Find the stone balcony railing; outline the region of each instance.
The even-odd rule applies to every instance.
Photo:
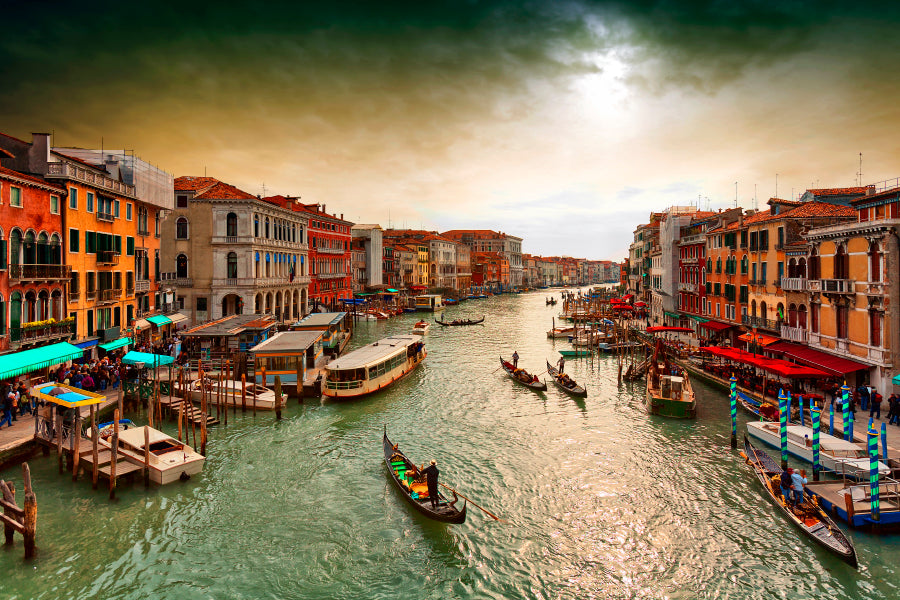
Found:
[[[13,264],[8,265],[8,276],[10,281],[39,281],[66,280],[70,278],[71,272],[71,266],[65,265],[24,264],[26,265]]]
[[[696,284],[692,283],[679,282],[678,286],[678,290],[680,291],[692,293],[696,292],[697,288]]]
[[[151,281],[148,279],[139,279],[135,281],[134,290],[138,293],[149,292],[151,285]]]
[[[192,278],[182,278],[176,277],[175,279],[169,281],[174,281],[174,286],[179,287],[188,288],[193,287],[193,282]]]
[[[99,300],[103,302],[109,302],[117,300],[121,297],[123,292],[122,288],[109,288],[107,289],[100,290]]]
[[[742,324],[753,327],[765,329],[772,331],[779,332],[783,321],[769,319],[747,315],[742,315]]]
[[[798,277],[781,277],[781,288],[785,291],[796,291],[803,292],[807,291],[807,279]]]
[[[318,279],[336,279],[348,277],[348,273],[326,273],[324,274],[320,274],[314,275]]]
[[[821,279],[821,292],[826,293],[832,293],[851,294],[855,293],[854,281],[847,279]]]
[[[883,282],[866,282],[866,295],[885,295],[887,292],[887,284]]]
[[[96,213],[96,220],[104,222],[114,222],[115,218],[113,214],[111,213],[102,212],[98,210]]]
[[[697,258],[699,257],[686,257],[680,260],[684,264],[697,264],[699,259]]]
[[[314,248],[318,253],[323,254],[331,254],[338,255],[343,254],[346,252],[344,249],[340,248],[316,247],[318,248]]]
[[[808,331],[804,328],[796,327],[792,327],[785,325],[781,325],[781,335],[782,339],[806,344],[808,341]]]
[[[39,327],[9,327],[10,342],[28,343],[68,337],[72,332],[72,322],[59,322]]]
[[[126,184],[107,176],[97,174],[87,169],[65,162],[54,162],[48,164],[47,178],[56,178],[60,177],[74,179],[95,186],[105,189],[116,194],[124,195],[133,197],[135,194],[135,186]]]

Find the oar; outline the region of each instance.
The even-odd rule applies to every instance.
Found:
[[[493,518],[498,521],[507,522],[503,519],[501,519],[489,511],[480,506],[466,496],[460,493],[451,487],[439,482],[439,485],[451,491],[456,495],[465,499],[471,504],[477,508],[478,508]]]

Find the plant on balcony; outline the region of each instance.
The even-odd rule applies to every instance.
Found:
[[[26,331],[45,328],[55,325],[67,325],[73,322],[75,318],[69,317],[59,321],[53,318],[45,320],[28,322],[21,324],[21,329]]]

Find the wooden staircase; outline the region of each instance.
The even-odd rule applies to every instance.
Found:
[[[187,420],[197,427],[201,426],[203,420],[200,408],[191,402],[186,402],[181,398],[173,396],[166,398],[161,398],[160,401],[163,406],[168,406],[176,420],[183,404]],[[206,423],[207,427],[219,423],[219,419],[215,418],[212,414],[207,414],[206,419]]]

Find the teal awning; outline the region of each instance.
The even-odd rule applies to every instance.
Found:
[[[892,380],[895,385],[900,385],[900,374],[898,374]]]
[[[127,337],[123,337],[108,343],[100,344],[98,348],[108,351],[123,347],[132,343],[131,339]]]
[[[122,358],[122,362],[127,364],[144,363],[149,367],[158,366],[163,366],[174,363],[174,359],[171,356],[130,351]]]
[[[398,293],[399,291],[399,290],[391,288],[387,288],[386,291],[392,293]]]
[[[665,316],[667,316],[674,319],[678,319],[682,318],[680,314],[667,311],[664,311]]]
[[[685,314],[682,316],[684,316],[699,323],[705,323],[709,321],[710,320],[696,315],[689,314]]]
[[[63,363],[67,361],[82,358],[83,350],[71,344],[64,342],[58,343],[1,356],[0,357],[0,380],[31,372],[43,368]]]
[[[163,315],[156,315],[154,316],[146,317],[146,320],[158,326],[166,325],[172,323],[172,320],[167,317]]]

